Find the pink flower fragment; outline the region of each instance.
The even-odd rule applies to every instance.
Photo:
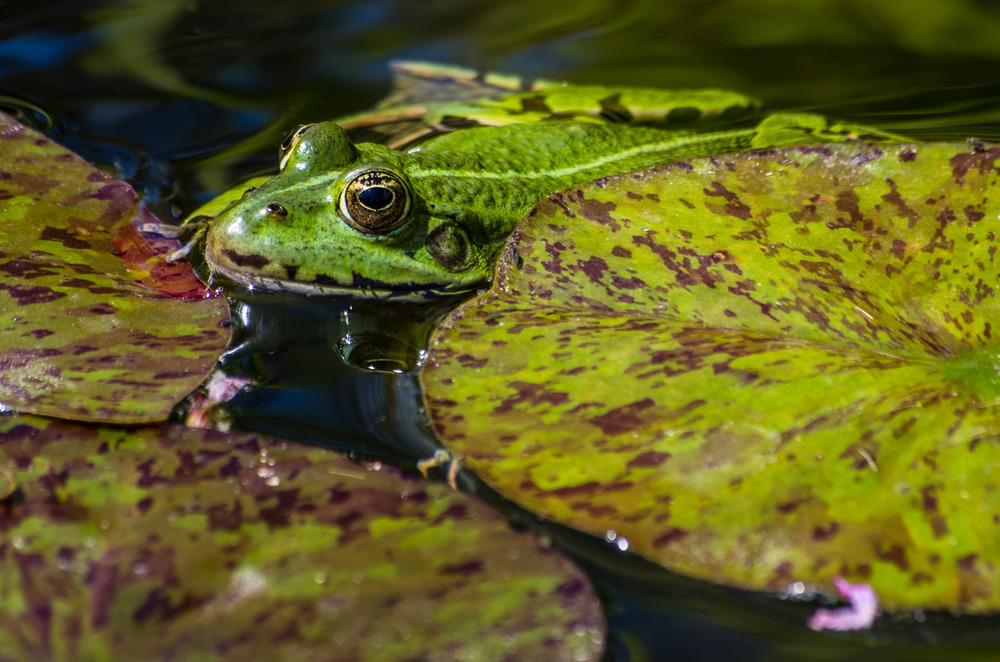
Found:
[[[833,609],[819,608],[810,619],[808,625],[812,630],[827,630],[844,631],[866,629],[870,627],[880,612],[877,595],[871,586],[864,583],[852,584],[838,576],[834,578],[833,582],[838,591],[848,599],[850,606]]]
[[[228,431],[228,423],[213,415],[215,406],[220,403],[229,401],[253,381],[249,379],[230,376],[217,370],[203,387],[204,392],[197,392],[192,394],[187,417],[185,422],[189,427],[200,428],[213,428]]]
[[[211,377],[206,388],[209,400],[213,403],[227,402],[233,398],[242,390],[251,383],[251,379],[230,376],[220,371],[216,371]]]

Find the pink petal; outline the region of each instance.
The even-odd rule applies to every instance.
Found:
[[[830,630],[843,631],[865,629],[869,628],[879,613],[878,598],[873,588],[865,583],[852,584],[838,576],[833,579],[835,587],[850,601],[850,606],[829,610],[820,607],[809,620],[809,628],[816,630]]]
[[[207,386],[207,391],[209,400],[214,403],[226,402],[230,400],[246,386],[251,383],[250,379],[229,376],[217,370],[211,377]]]

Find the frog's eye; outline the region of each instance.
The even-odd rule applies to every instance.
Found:
[[[279,148],[279,171],[283,171],[287,163],[289,157],[297,144],[301,139],[305,132],[315,124],[314,123],[302,125],[287,135],[282,141]]]
[[[354,176],[348,183],[341,193],[338,210],[340,216],[349,225],[362,233],[379,235],[388,233],[402,225],[407,219],[411,206],[412,194],[407,184],[397,174],[381,169],[368,169]]]

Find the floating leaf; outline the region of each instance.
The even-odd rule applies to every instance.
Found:
[[[422,377],[429,413],[443,442],[498,490],[533,511],[591,533],[627,541],[628,548],[677,571],[713,581],[762,590],[781,590],[796,580],[828,590],[835,575],[870,584],[888,609],[928,607],[979,612],[1000,608],[1000,406],[1000,310],[994,290],[1000,279],[997,148],[977,150],[966,145],[881,146],[853,145],[782,150],[697,160],[609,178],[552,196],[513,234],[492,290],[455,311],[438,330]]]
[[[107,427],[21,416],[0,420],[0,448],[15,464],[24,499],[0,510],[0,649],[6,659],[227,660],[572,660],[599,659],[603,645],[603,616],[585,578],[568,562],[527,535],[512,532],[501,516],[466,496],[387,468],[365,469],[328,450],[175,426]]]
[[[202,381],[228,343],[228,309],[224,300],[211,298],[187,265],[167,265],[162,258],[170,242],[144,238],[134,227],[151,219],[131,188],[97,170],[56,144],[0,113],[0,318],[5,336],[0,348],[0,404],[3,408],[75,419],[131,423],[165,419],[173,405]],[[116,255],[116,244],[127,255],[128,263]]]

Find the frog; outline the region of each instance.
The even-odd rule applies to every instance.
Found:
[[[661,166],[689,158],[751,150],[855,140],[901,140],[880,129],[838,122],[810,112],[772,113],[749,125],[717,125],[720,120],[755,111],[758,102],[748,96],[724,90],[668,90],[543,82],[521,87],[504,80],[505,92],[482,99],[378,109],[378,121],[419,116],[432,134],[410,136],[412,144],[403,148],[351,140],[347,129],[359,125],[358,117],[304,125],[291,133],[280,146],[278,174],[214,202],[204,239],[205,258],[211,272],[250,289],[357,298],[417,301],[474,291],[488,286],[507,237],[538,201],[555,192],[609,175]]]

